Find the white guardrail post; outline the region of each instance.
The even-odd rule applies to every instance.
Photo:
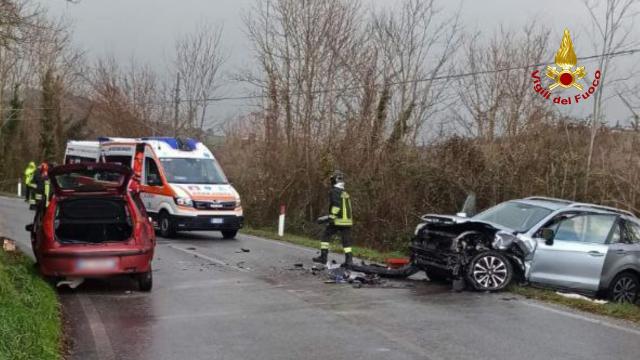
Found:
[[[22,197],[22,182],[20,178],[18,178],[17,191],[17,193],[18,197]]]
[[[285,217],[285,205],[281,205],[280,208],[280,212],[278,224],[278,236],[282,237],[284,235]]]

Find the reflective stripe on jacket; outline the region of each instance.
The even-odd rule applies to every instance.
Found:
[[[335,226],[340,226],[349,227],[353,225],[352,212],[350,197],[348,193],[342,189],[335,187],[333,187],[330,192],[330,216]]]
[[[24,180],[27,185],[31,185],[35,172],[36,169],[35,164],[31,163],[27,166],[27,167],[24,172]]]

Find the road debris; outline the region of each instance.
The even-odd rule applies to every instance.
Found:
[[[56,287],[60,287],[66,285],[71,289],[75,289],[83,283],[85,279],[84,278],[80,278],[70,277],[60,281],[56,284]]]
[[[359,264],[354,264],[350,266],[351,270],[357,271],[368,274],[375,274],[381,277],[399,279],[406,278],[418,272],[419,268],[414,265],[415,264],[410,263],[398,268],[391,268],[384,266],[376,264],[366,264],[364,261]]]
[[[406,258],[389,258],[385,260],[385,264],[386,263],[388,268],[393,269],[397,269],[409,265],[410,261],[410,259]]]
[[[242,253],[243,252],[247,252],[246,253],[250,252],[250,249],[246,248],[241,248]]]
[[[16,248],[15,241],[11,239],[7,238],[3,238],[3,250],[6,252],[15,252],[16,250]]]
[[[236,267],[237,267],[241,269],[251,270],[251,268],[246,266],[245,265],[246,262],[245,261],[241,261],[236,263]]]
[[[574,293],[570,293],[556,292],[556,294],[570,299],[575,299],[584,300],[598,304],[605,304],[609,302],[607,300],[593,299],[586,296]]]

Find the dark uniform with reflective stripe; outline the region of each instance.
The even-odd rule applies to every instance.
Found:
[[[48,207],[50,199],[50,195],[51,190],[50,181],[48,175],[48,169],[43,171],[40,167],[36,173],[33,181],[35,186],[34,193],[35,206],[37,211],[44,211]]]
[[[342,244],[345,254],[350,254],[352,250],[351,245],[351,228],[353,225],[351,201],[349,194],[344,190],[337,187],[332,187],[330,194],[330,222],[325,229],[322,238],[321,249],[329,249],[329,242],[334,235],[337,234],[341,235]]]

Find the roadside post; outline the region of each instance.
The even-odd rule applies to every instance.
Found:
[[[22,197],[22,182],[21,178],[18,178],[17,190],[17,194],[19,198]]]
[[[284,204],[280,206],[280,212],[278,224],[278,236],[282,237],[284,235],[285,215],[285,206]]]

